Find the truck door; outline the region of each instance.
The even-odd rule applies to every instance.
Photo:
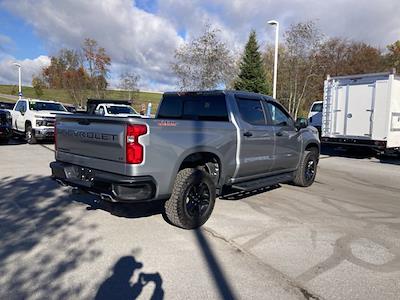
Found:
[[[272,166],[272,172],[284,172],[296,169],[302,152],[302,141],[301,136],[294,125],[294,121],[282,106],[276,102],[268,101],[266,104],[269,117],[269,121],[274,130],[275,141],[274,162]]]
[[[265,109],[260,98],[241,98],[236,98],[236,102],[239,113],[239,121],[240,133],[239,140],[240,144],[239,157],[240,162],[236,178],[269,173],[271,169],[273,160],[274,142],[274,132],[273,127],[267,124]]]
[[[375,85],[373,84],[364,84],[362,85],[349,85],[348,88],[347,106],[346,111],[345,134],[350,136],[371,137],[371,122],[373,110],[373,101],[374,97]]]
[[[18,131],[25,131],[25,118],[24,116],[27,110],[27,104],[25,100],[21,100],[19,101],[18,101],[13,112],[13,128]]]

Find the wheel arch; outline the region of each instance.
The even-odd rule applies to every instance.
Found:
[[[185,168],[195,168],[201,166],[205,166],[207,172],[213,177],[217,179],[215,181],[218,187],[220,184],[221,186],[224,172],[223,163],[221,158],[222,156],[218,153],[210,149],[204,148],[194,149],[184,154],[179,162],[175,171],[175,177],[179,171]],[[210,174],[212,173],[218,173],[216,174]]]

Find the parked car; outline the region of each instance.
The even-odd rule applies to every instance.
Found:
[[[12,128],[15,135],[24,135],[29,144],[33,144],[40,140],[54,138],[54,127],[56,114],[70,114],[61,103],[51,101],[24,99],[20,99],[16,104],[11,112],[12,118]]]
[[[235,191],[248,191],[285,182],[292,182],[296,185],[306,187],[312,184],[316,176],[320,147],[317,129],[308,126],[307,118],[295,122],[284,107],[270,97],[253,93],[234,91],[211,91],[209,92],[165,93],[155,119],[122,118],[82,115],[57,115],[56,120],[56,161],[50,164],[53,178],[65,185],[75,186],[113,202],[140,202],[166,199],[165,210],[167,218],[177,226],[188,229],[200,226],[206,222],[213,209],[216,197]]]
[[[12,119],[11,114],[10,112],[6,110],[0,109],[0,143],[7,143],[10,138],[11,138],[12,134]]]
[[[16,103],[4,102],[0,102],[0,109],[11,110],[12,110],[15,104]]]
[[[308,116],[309,123],[312,127],[313,125],[321,134],[322,122],[322,117],[323,105],[323,101],[314,101],[312,105],[311,106]]]
[[[367,147],[382,152],[400,152],[400,77],[393,73],[376,73],[374,74],[368,74],[332,77],[328,77],[325,83],[324,93],[322,129],[322,142],[329,145],[341,145],[347,147]]]

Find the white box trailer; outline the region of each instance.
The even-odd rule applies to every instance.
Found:
[[[400,147],[400,77],[393,72],[333,77],[328,76],[324,84],[324,92],[322,122],[322,131],[321,142],[328,144],[371,147],[380,151],[399,151]]]

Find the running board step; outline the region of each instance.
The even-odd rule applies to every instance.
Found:
[[[254,180],[237,183],[232,185],[232,188],[237,189],[243,191],[249,191],[278,184],[281,183],[288,182],[293,180],[293,172],[282,174],[281,174],[273,176],[256,179]]]

